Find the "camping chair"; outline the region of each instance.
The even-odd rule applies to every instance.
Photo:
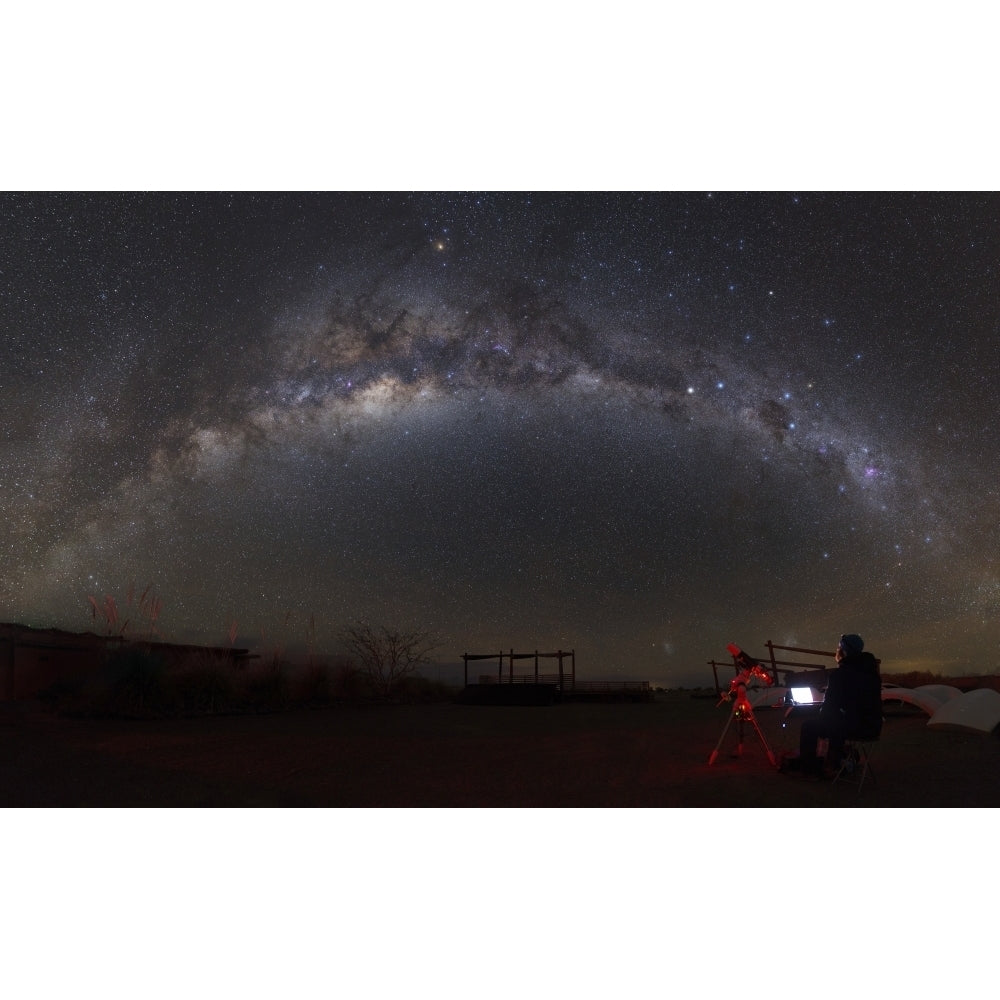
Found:
[[[866,778],[870,776],[872,781],[876,780],[874,772],[871,766],[871,760],[879,741],[879,736],[867,738],[857,738],[845,740],[840,766],[833,779],[833,784],[841,780],[856,782],[859,794]]]

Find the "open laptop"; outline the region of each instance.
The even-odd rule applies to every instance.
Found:
[[[805,686],[790,687],[788,693],[788,698],[786,703],[794,707],[805,707],[822,704],[823,700],[823,693],[811,687]]]

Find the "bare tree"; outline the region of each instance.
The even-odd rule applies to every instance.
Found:
[[[401,631],[380,626],[376,627],[363,622],[357,622],[343,629],[340,634],[340,640],[348,648],[360,667],[362,673],[381,697],[388,697],[400,680],[416,671],[419,666],[429,662],[430,654],[436,649],[438,644],[429,633],[422,631]]]

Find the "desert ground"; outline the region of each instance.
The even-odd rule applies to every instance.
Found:
[[[997,734],[928,730],[925,715],[909,707],[889,708],[873,765],[874,776],[860,788],[778,773],[769,763],[761,741],[749,725],[745,725],[742,755],[738,755],[738,725],[730,725],[716,762],[707,763],[729,719],[729,706],[679,692],[658,695],[653,703],[566,703],[541,707],[482,706],[455,704],[342,706],[270,714],[133,721],[59,717],[34,702],[0,706],[0,805],[7,807],[610,807],[1000,807],[1000,739]],[[766,740],[776,755],[797,744],[798,722],[783,727],[783,709],[760,709],[756,714]]]

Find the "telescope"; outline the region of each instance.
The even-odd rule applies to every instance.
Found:
[[[727,732],[733,720],[737,720],[738,745],[735,756],[741,757],[743,752],[744,725],[747,721],[753,726],[772,766],[777,766],[777,761],[761,730],[746,694],[747,684],[753,679],[758,679],[768,686],[773,685],[773,680],[759,661],[754,659],[737,645],[729,643],[727,649],[734,659],[738,672],[730,683],[729,690],[723,694],[719,703],[735,699],[733,710],[728,719],[718,742],[709,759],[709,765],[713,764],[717,758]]]

